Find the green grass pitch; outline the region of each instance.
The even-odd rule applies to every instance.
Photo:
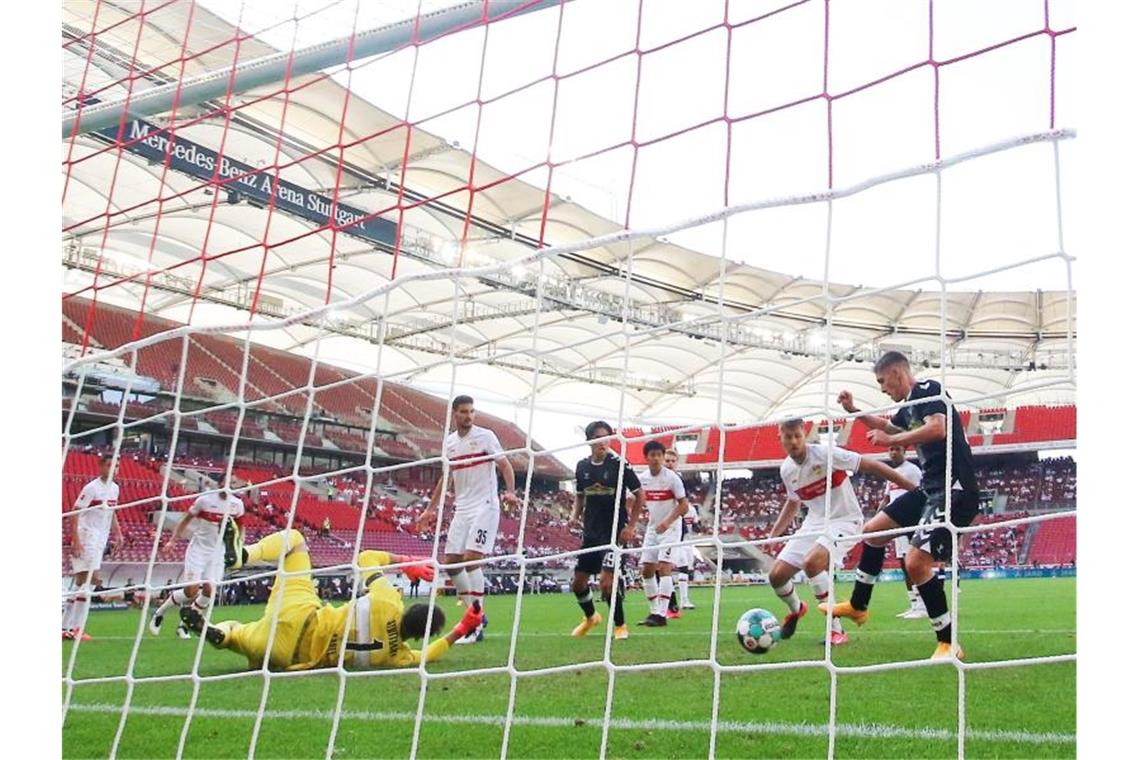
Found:
[[[951,666],[838,675],[836,758],[946,758],[957,756],[957,671]],[[967,757],[1075,757],[1075,663],[1067,662],[966,672]],[[721,674],[716,754],[724,758],[826,757],[830,675],[824,668],[808,668]],[[1075,653],[1075,580],[1069,579],[966,580],[962,582],[960,639],[970,662]],[[708,757],[715,676],[707,664],[677,669],[616,673],[608,745],[610,757]],[[603,668],[586,669],[519,678],[508,753],[512,757],[598,757],[608,676]],[[499,757],[511,682],[506,673],[428,681],[419,757]],[[335,758],[408,757],[420,693],[417,671],[355,675],[346,680],[340,721],[333,744]],[[334,673],[272,678],[254,753],[261,758],[325,757],[341,678]],[[201,682],[193,717],[185,731],[185,758],[247,757],[265,682],[260,672],[239,678]],[[581,641],[567,635],[581,616],[571,595],[524,596],[515,664],[519,671],[600,660],[605,639],[599,628]],[[164,758],[176,755],[193,689],[189,679],[136,684],[118,750],[119,758]],[[833,654],[837,665],[858,665],[927,658],[934,648],[928,623],[895,619],[905,602],[902,583],[889,583],[877,589],[871,621]],[[762,606],[782,616],[784,609],[768,587],[726,587],[722,596],[718,657],[720,664],[822,660],[823,616],[812,610],[795,637],[761,658],[741,650],[732,631],[736,617],[748,607]],[[713,590],[696,588],[691,596],[698,608],[661,630],[632,627],[630,640],[612,643],[616,665],[709,658]],[[128,688],[120,682],[75,685],[63,730],[63,757],[105,757],[110,753]],[[87,629],[96,639],[80,644],[73,671],[75,679],[126,674],[141,612],[93,612]],[[487,599],[490,626],[483,644],[453,648],[430,672],[456,672],[507,664],[515,598],[503,595]],[[161,637],[143,636],[134,665],[134,677],[186,674],[190,669],[198,642],[177,640],[170,620]],[[205,646],[201,663],[202,676],[241,672],[243,659]],[[627,600],[627,616],[635,622],[647,612],[643,594],[633,591]],[[216,610],[215,618],[255,619],[261,608],[241,607]],[[457,617],[453,599],[443,599],[450,625]],[[62,646],[65,673],[73,644]]]

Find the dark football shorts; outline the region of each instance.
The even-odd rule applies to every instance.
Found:
[[[944,490],[940,488],[928,490],[916,489],[901,496],[882,510],[901,526],[917,528],[911,536],[911,546],[928,552],[938,561],[948,561],[952,559],[953,537],[950,531],[941,525],[945,520],[946,499]],[[978,492],[952,489],[950,505],[950,523],[957,527],[969,526],[977,516],[979,509]]]
[[[592,575],[602,572],[613,572],[616,564],[614,553],[610,546],[610,534],[601,535],[584,535],[582,549],[596,546],[601,547],[597,550],[578,554],[574,572],[581,572]],[[618,535],[623,528],[619,527]]]

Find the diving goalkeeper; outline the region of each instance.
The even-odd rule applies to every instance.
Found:
[[[429,663],[441,657],[456,640],[469,634],[482,622],[482,610],[474,605],[451,632],[427,645],[426,655],[408,646],[407,640],[423,638],[431,613],[430,636],[439,633],[445,622],[441,608],[417,603],[405,609],[401,593],[382,575],[382,566],[410,562],[416,558],[372,550],[359,552],[358,559],[367,593],[341,606],[323,605],[314,588],[309,553],[302,534],[294,529],[268,535],[255,544],[241,547],[234,529],[226,537],[226,563],[232,570],[247,564],[276,564],[283,555],[282,570],[289,575],[276,578],[262,618],[249,624],[231,620],[209,625],[194,606],[183,607],[180,614],[187,627],[198,635],[205,626],[205,636],[212,645],[246,656],[250,668],[261,668],[272,635],[272,645],[268,665],[271,670],[299,670],[337,666],[342,656],[346,668],[386,668],[418,665],[424,655]],[[434,567],[424,564],[404,566],[403,571],[410,579],[434,580]],[[275,611],[278,623],[273,634]]]

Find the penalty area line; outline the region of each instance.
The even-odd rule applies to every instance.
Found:
[[[856,724],[836,724],[836,736],[877,739],[902,739],[954,741],[958,733],[949,729],[860,723]],[[828,737],[829,725],[823,724],[776,722],[753,722],[720,720],[717,733],[819,737]],[[966,737],[976,741],[1045,744],[1071,744],[1076,742],[1075,734],[1067,733],[973,729],[966,729]],[[709,732],[709,722],[651,719],[612,718],[609,725],[614,730],[652,730]],[[517,726],[532,726],[554,728],[585,726],[602,728],[603,720],[545,716],[516,716],[511,723]],[[469,714],[436,715],[424,714],[424,722],[447,724],[504,725],[504,716]],[[340,721],[399,722],[416,720],[414,712],[379,712],[343,710],[340,715]],[[333,720],[332,710],[266,710],[261,714],[268,719],[296,719]],[[195,718],[255,720],[259,711],[199,707],[194,710]],[[152,716],[186,717],[187,708],[173,706],[134,706],[128,709],[130,714]],[[69,711],[83,713],[121,714],[124,705],[103,703],[73,703]]]

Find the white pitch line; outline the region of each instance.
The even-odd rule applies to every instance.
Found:
[[[925,727],[919,728],[879,724],[837,724],[836,736],[878,739],[904,739],[950,741],[957,739],[957,732],[947,729]],[[825,724],[727,721],[723,720],[718,723],[718,733],[820,737],[828,736],[829,727]],[[1075,743],[1076,735],[1068,733],[969,729],[966,736],[975,741],[1051,744]],[[624,730],[665,730],[685,732],[707,732],[711,728],[709,722],[642,719],[612,718],[609,727]],[[601,728],[601,719],[584,719],[550,716],[514,716],[512,724],[555,728],[585,726]],[[505,721],[504,716],[463,714],[457,715],[425,715],[421,718],[426,722],[502,726]],[[414,720],[417,714],[409,712],[342,711],[340,720],[373,722],[382,721],[401,722]],[[310,710],[265,710],[262,717],[272,719],[310,719],[332,721],[332,711]],[[237,710],[198,707],[194,712],[196,718],[255,719],[258,714],[256,710]],[[137,715],[185,717],[187,708],[171,706],[132,706],[129,712]],[[121,704],[93,703],[73,703],[69,709],[73,712],[120,714],[123,708]]]
[[[979,630],[962,630],[959,634],[963,636],[980,635],[1006,635],[1051,634],[1076,634],[1075,629],[981,629]],[[854,636],[858,637],[869,636],[919,635],[930,637],[932,633],[928,626],[922,626],[920,630],[861,630]],[[550,632],[519,632],[519,638],[569,638],[569,634]],[[670,630],[666,635],[673,637],[688,636],[708,638],[709,630],[692,630],[684,631]],[[93,641],[134,641],[134,636],[94,636]],[[484,637],[493,639],[497,638],[510,639],[510,633],[488,633]]]

